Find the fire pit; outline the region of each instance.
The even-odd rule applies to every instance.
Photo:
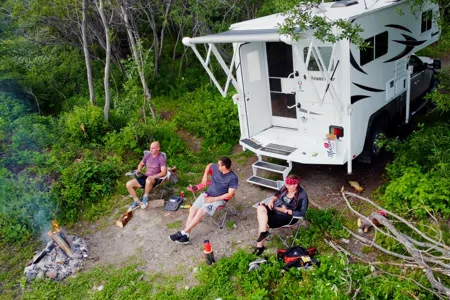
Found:
[[[42,278],[46,277],[55,280],[61,280],[74,273],[82,267],[83,259],[88,258],[88,250],[87,243],[81,237],[73,236],[69,236],[64,230],[60,229],[55,219],[52,223],[53,230],[49,231],[48,236],[52,239],[48,243],[45,249],[35,255],[33,259],[29,262],[24,271],[27,281],[30,281],[36,278]]]

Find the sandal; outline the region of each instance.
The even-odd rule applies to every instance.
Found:
[[[261,232],[256,242],[258,243],[262,241],[268,237],[269,235],[269,231],[264,231],[266,232]]]
[[[253,254],[258,255],[256,256],[261,256],[262,254],[266,249],[266,247],[264,246],[260,247],[256,247],[253,252]]]

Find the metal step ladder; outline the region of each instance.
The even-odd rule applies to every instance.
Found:
[[[277,190],[281,189],[284,185],[284,181],[292,169],[292,162],[287,160],[288,166],[275,164],[263,161],[261,156],[258,156],[258,161],[252,165],[253,176],[252,176],[246,181],[253,184],[258,185]],[[276,173],[282,174],[284,180],[273,180],[259,176],[258,175],[258,170],[263,170]]]

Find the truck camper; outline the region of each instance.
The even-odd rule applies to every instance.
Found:
[[[441,66],[439,61],[413,55],[417,51],[437,41],[440,35],[440,29],[436,19],[439,14],[438,7],[434,2],[425,3],[420,11],[414,12],[402,1],[346,0],[321,4],[311,13],[332,20],[343,19],[360,25],[363,31],[361,35],[369,46],[362,49],[345,39],[334,43],[323,42],[315,38],[312,29],[300,32],[297,40],[277,32],[284,19],[282,13],[233,24],[227,32],[192,38],[185,37],[182,43],[192,48],[221,94],[225,97],[231,83],[237,92],[232,98],[238,109],[240,125],[240,145],[256,154],[259,160],[253,165],[253,176],[247,180],[255,184],[275,189],[281,188],[283,182],[262,177],[257,173],[260,169],[280,173],[285,178],[291,170],[293,162],[304,164],[347,165],[347,172],[352,174],[352,160],[359,156],[368,159],[377,155],[379,151],[376,140],[394,121],[408,122],[411,115],[420,107],[423,94],[433,86],[432,73]],[[226,82],[221,85],[209,66],[214,56],[226,75]],[[233,52],[231,61],[226,62],[221,55],[216,44],[232,44]],[[275,158],[288,162],[284,165],[270,163],[263,159],[267,157]]]

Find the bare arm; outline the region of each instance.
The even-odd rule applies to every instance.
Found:
[[[211,163],[206,166],[202,180],[201,184],[202,183],[205,187],[206,186],[209,173],[212,163]]]
[[[161,168],[161,172],[160,172],[157,174],[153,176],[156,179],[158,179],[165,176],[167,173],[167,166],[162,166]]]
[[[141,161],[138,166],[137,169],[137,173],[141,173],[142,168],[146,165]]]

